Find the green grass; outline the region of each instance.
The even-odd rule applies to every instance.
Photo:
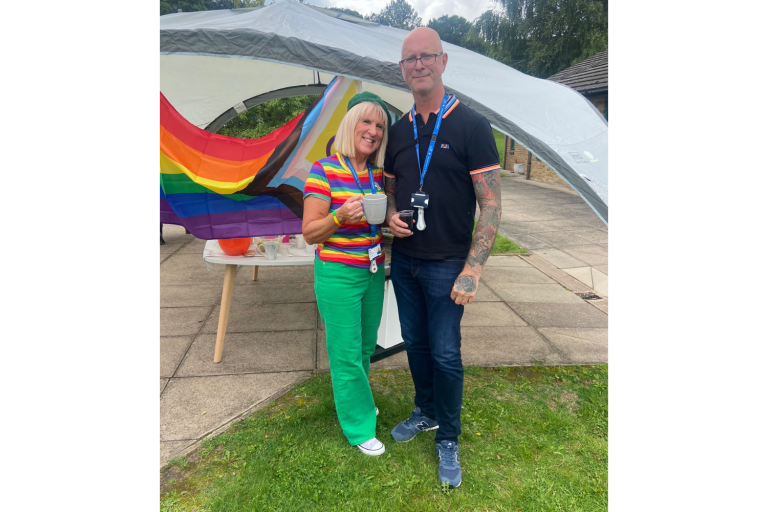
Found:
[[[408,370],[371,371],[370,379],[376,405],[380,408],[376,435],[387,444],[385,455],[367,458],[345,441],[336,418],[329,373],[316,375],[227,432],[203,444],[198,456],[183,470],[177,465],[165,470],[160,510],[253,511],[400,511],[566,511],[570,512],[607,510],[607,365],[588,367],[556,367],[492,368],[466,367],[460,450],[463,473],[462,487],[446,492],[438,484],[433,432],[421,434],[411,442],[399,445],[389,437],[390,428],[408,416],[412,408],[413,387]]]
[[[521,247],[502,235],[497,233],[491,252],[491,255],[525,253],[529,252],[525,248]],[[477,223],[475,219],[475,228]],[[473,232],[474,234],[474,227]]]
[[[500,166],[503,161],[503,157],[505,146],[505,135],[502,133],[492,128],[500,160]]]

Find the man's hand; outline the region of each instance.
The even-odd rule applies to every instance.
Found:
[[[394,213],[391,217],[389,221],[389,230],[395,237],[402,238],[414,235],[412,231],[413,225],[409,231],[407,223],[401,220],[398,213]]]
[[[454,284],[451,294],[451,299],[458,305],[472,304],[476,294],[478,285],[479,277],[470,272],[469,273],[466,268],[457,278]]]

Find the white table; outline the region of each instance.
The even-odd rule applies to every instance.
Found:
[[[225,336],[236,274],[238,266],[253,266],[253,281],[257,280],[259,266],[290,266],[313,265],[315,256],[290,256],[279,253],[273,261],[262,256],[250,257],[222,255],[217,240],[208,240],[205,245],[203,258],[206,263],[226,265],[221,304],[214,354],[214,364],[221,361]],[[381,355],[374,354],[377,357],[386,357],[389,352],[394,353],[402,349],[403,343],[394,291],[391,283],[388,279],[385,283],[384,305],[382,317],[377,337],[377,343],[385,352]]]
[[[219,255],[221,250],[216,240],[208,240],[205,245],[203,258],[206,263],[226,265],[220,311],[214,355],[214,363],[221,362],[223,348],[235,279],[237,266],[252,266],[254,270],[253,275],[253,280],[257,279],[259,266],[297,266],[314,264],[314,255],[308,256],[290,256],[279,253],[273,261],[261,256],[251,257]]]

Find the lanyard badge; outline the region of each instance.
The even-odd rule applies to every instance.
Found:
[[[411,115],[413,125],[415,145],[420,174],[420,183],[419,192],[411,193],[411,206],[418,210],[418,218],[416,228],[421,231],[425,230],[424,210],[428,208],[429,200],[429,195],[423,192],[423,188],[424,178],[427,172],[444,114],[449,105],[456,101],[454,96],[449,102],[449,96],[446,94],[443,99],[439,110],[437,114],[437,119],[433,131],[424,164],[423,169],[420,160],[420,147],[416,119],[415,104],[412,108]]]

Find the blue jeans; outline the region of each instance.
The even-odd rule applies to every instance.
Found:
[[[437,420],[440,428],[436,431],[436,443],[445,440],[458,443],[458,437],[461,432],[460,417],[463,393],[463,378],[464,374],[460,350],[461,343],[460,322],[465,308],[453,302],[450,296],[455,280],[464,268],[465,259],[429,260],[414,258],[393,250],[391,261],[391,277],[397,301],[402,336],[404,340],[415,390],[415,404],[424,414]]]

